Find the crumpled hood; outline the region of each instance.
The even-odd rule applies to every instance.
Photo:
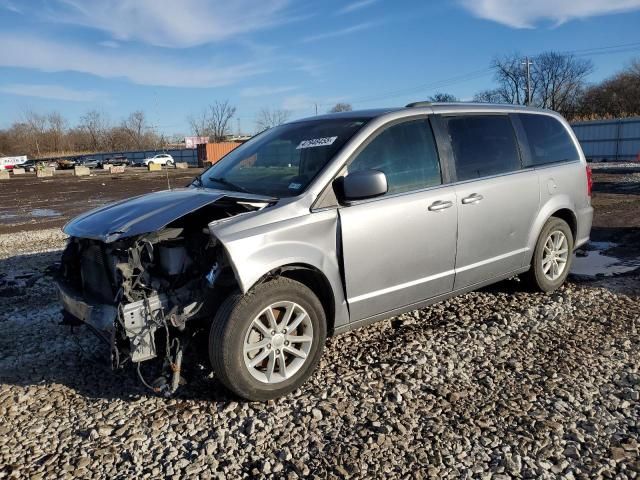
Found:
[[[233,192],[199,188],[184,188],[172,190],[162,191],[143,195],[104,206],[81,215],[72,220],[63,227],[63,231],[67,234],[74,237],[95,239],[109,243],[119,239],[156,231],[185,215],[217,201],[224,197],[235,196]],[[239,194],[239,198],[245,198],[249,200],[264,199],[253,195]]]

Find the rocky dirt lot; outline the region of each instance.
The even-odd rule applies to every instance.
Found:
[[[0,477],[41,478],[167,477],[236,478],[240,477],[315,478],[638,478],[640,474],[640,273],[636,268],[618,276],[572,277],[565,287],[551,295],[525,293],[516,279],[331,339],[319,369],[303,389],[275,402],[251,403],[234,400],[204,368],[171,400],[159,398],[143,388],[132,370],[114,374],[105,363],[108,352],[90,332],[57,325],[61,318],[47,267],[57,260],[64,238],[57,229],[0,234]],[[618,174],[597,174],[596,208],[621,206],[612,220],[597,211],[594,233],[621,255],[638,259],[638,216],[628,212],[638,208],[638,193],[615,193]],[[627,214],[628,222],[616,223]]]

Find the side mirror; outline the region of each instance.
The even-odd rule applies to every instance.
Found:
[[[387,193],[388,187],[386,176],[382,171],[370,169],[371,170],[363,170],[350,173],[344,177],[336,180],[339,192],[343,200],[350,201],[372,198],[383,195]]]

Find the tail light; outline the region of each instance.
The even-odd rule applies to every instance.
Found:
[[[593,184],[592,170],[590,166],[586,166],[587,182],[587,193],[589,197],[591,197]]]

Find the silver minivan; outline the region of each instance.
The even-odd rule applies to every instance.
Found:
[[[182,360],[186,347],[204,345],[215,376],[229,389],[245,399],[264,400],[283,395],[302,385],[318,364],[327,335],[334,335],[518,275],[532,288],[550,293],[564,283],[571,265],[573,250],[588,241],[592,218],[590,171],[575,136],[563,117],[550,111],[502,105],[418,103],[401,108],[338,113],[291,122],[258,134],[197,177],[188,187],[144,195],[96,209],[71,221],[63,229],[71,237],[62,257],[58,286],[66,323],[85,323],[110,345],[113,368],[135,363],[142,382],[169,396],[189,374],[191,362]]]

